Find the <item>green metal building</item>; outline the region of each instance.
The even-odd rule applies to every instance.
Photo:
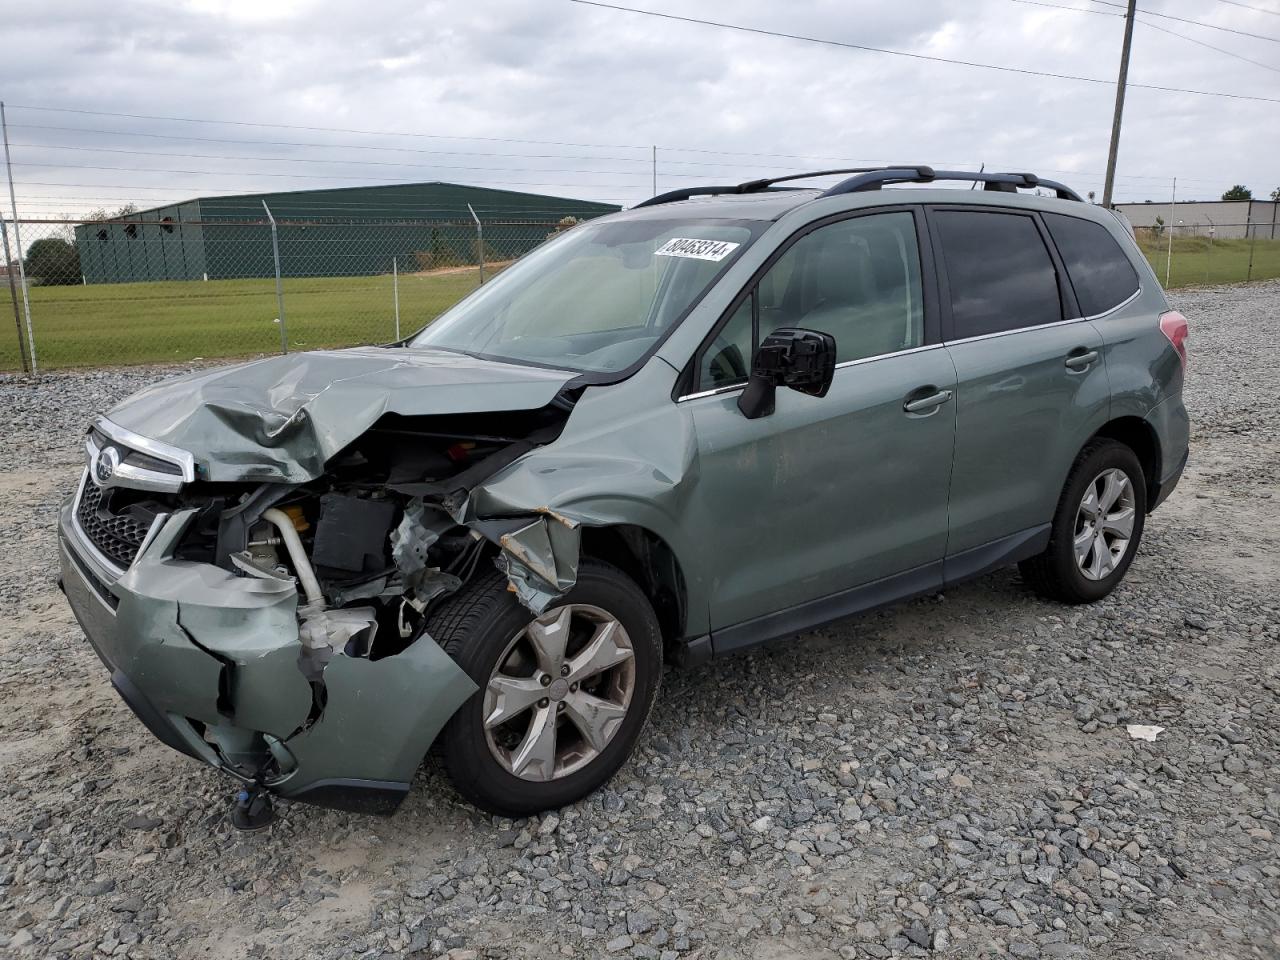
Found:
[[[418,183],[198,198],[75,228],[84,282],[97,283],[273,277],[272,237],[264,201],[277,222],[282,275],[292,277],[355,276],[390,273],[394,264],[401,271],[475,264],[483,251],[486,261],[513,259],[543,241],[555,223],[566,217],[586,219],[617,211],[617,205],[448,183]],[[484,224],[484,242],[481,248],[468,204]]]

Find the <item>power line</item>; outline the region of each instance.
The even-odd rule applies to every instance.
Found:
[[[1123,14],[1077,7],[1065,6],[1053,3],[1042,2],[1044,0],[1011,0],[1011,2],[1048,8],[1075,13],[1116,17],[1123,17]]]
[[[509,152],[440,151],[417,148],[349,143],[314,143],[295,141],[204,137],[170,134],[49,125],[11,123],[9,129],[46,130],[123,137],[137,137],[188,142],[239,144],[244,145],[298,147],[317,149],[345,149],[423,154],[446,156],[505,157],[520,158],[602,160],[650,164],[649,147],[645,147],[646,156],[637,158],[588,156],[563,154],[529,154]],[[663,152],[662,161],[664,165],[701,166],[718,167],[724,164],[675,159],[669,156],[670,152],[754,158],[775,158],[827,162],[870,163],[841,157],[736,151],[658,144],[658,149]]]
[[[637,158],[564,154],[531,154],[511,152],[441,151],[416,148],[352,143],[313,143],[297,141],[202,137],[172,134],[50,125],[11,123],[10,130],[44,130],[129,138],[136,137],[187,142],[236,144],[242,145],[296,147],[315,149],[345,149],[447,156],[462,156],[496,158],[601,160],[650,164],[649,147],[644,148],[647,156]],[[673,165],[704,167],[724,167],[724,163],[676,159],[669,155],[673,152],[728,157],[769,158],[868,165],[874,162],[843,157],[736,151],[658,144],[663,166]],[[197,154],[165,154],[177,156],[204,156]],[[945,161],[964,165],[972,161]]]
[[[209,176],[238,176],[265,177],[300,180],[337,180],[363,182],[374,181],[383,183],[413,186],[423,182],[408,180],[402,177],[384,177],[331,174],[312,174],[233,170],[228,171],[170,168],[140,168],[132,166],[100,165],[61,163],[46,163],[30,161],[14,161],[14,166],[77,170],[112,171],[150,174],[155,173]],[[548,172],[603,176],[622,175],[648,178],[648,174],[627,172],[623,174],[607,171],[573,170],[546,170]],[[504,179],[498,182],[525,185],[558,185],[546,183]],[[584,187],[611,185],[583,183],[579,184],[557,184],[561,186]],[[512,168],[517,172],[536,173],[540,170]],[[485,170],[473,168],[466,168],[482,174]],[[511,172],[494,167],[495,172]],[[614,186],[630,186],[630,184],[610,184]]]
[[[501,172],[594,174],[649,178],[651,174],[649,170],[572,169],[536,166],[506,167],[430,164],[419,164],[357,159],[322,159],[309,157],[259,156],[132,150],[117,148],[41,143],[13,143],[13,147],[40,150],[62,150],[92,153],[107,153],[134,156],[149,156],[179,159],[245,160],[254,161],[353,166],[384,166],[414,169],[465,171],[475,173]],[[626,160],[628,158],[566,157],[555,155],[544,155],[530,159]],[[729,164],[671,160],[666,163],[721,168],[725,168]],[[676,172],[664,170],[664,176],[683,178],[706,178],[710,174],[700,173]],[[137,172],[146,172],[151,169],[161,172],[195,173],[200,171],[168,171],[155,168],[141,168]],[[519,154],[490,154],[484,156],[495,158],[509,157],[523,159]],[[78,168],[79,164],[45,164],[49,166]],[[874,161],[840,160],[841,162],[870,164]],[[282,174],[263,174],[275,177]],[[135,169],[114,167],[110,169]],[[801,168],[790,168],[799,172]]]
[[[941,57],[765,29],[622,6],[591,0],[568,0],[576,4],[675,21],[738,31],[753,34],[884,54],[917,60],[976,68],[1006,73],[1111,86],[1113,81],[1099,78],[1062,74],[1016,67]],[[1128,87],[1175,93],[1179,93],[1260,102],[1280,103],[1280,98],[1264,97],[1226,92],[1206,91],[1149,84],[1129,83]]]
[[[1155,17],[1177,21],[1197,26],[1275,43],[1280,43],[1280,38],[1257,34],[1180,17],[1148,10],[1144,8],[1140,12]],[[1089,0],[1089,2],[1111,7],[1123,8],[1123,5],[1109,0]],[[571,2],[586,2],[586,0],[571,0]]]
[[[1271,10],[1243,3],[1238,0],[1217,0],[1219,2],[1246,9],[1257,12],[1268,14],[1274,16],[1280,16],[1280,11]]]
[[[34,167],[55,170],[86,170],[127,172],[143,174],[160,173],[221,177],[242,175],[305,180],[342,180],[363,183],[374,181],[392,186],[415,186],[422,182],[396,177],[379,177],[358,175],[285,173],[264,171],[229,171],[170,168],[140,168],[132,166],[15,161],[13,166]],[[565,173],[583,175],[639,177],[641,183],[558,183],[502,179],[473,184],[479,186],[506,184],[579,188],[643,186],[643,181],[650,175],[646,172],[541,168],[458,168],[481,174],[492,172]],[[1039,167],[1045,172],[1089,177],[1103,175],[1096,171],[1069,170]],[[664,172],[662,176],[689,179],[706,179],[712,175]],[[720,168],[730,171],[725,179],[746,178],[746,171],[725,164]],[[1129,175],[1124,179],[1165,181],[1169,177],[1157,175]],[[868,165],[885,165],[880,161],[864,161]],[[1218,183],[1218,179],[1203,178],[1198,181]],[[1196,178],[1187,178],[1187,182],[1196,182]],[[312,189],[345,189],[339,187]]]
[[[538,154],[424,150],[419,148],[350,143],[314,143],[293,141],[206,137],[65,126],[11,123],[10,129],[41,130],[123,137],[136,137],[184,142],[218,143],[322,149],[335,148],[448,156],[468,156],[502,158],[602,160],[651,164],[649,155],[640,158],[608,157],[556,154]],[[724,169],[730,165],[728,161],[712,162],[677,159],[670,156],[671,152],[724,157],[740,157],[771,161],[776,159],[787,160],[845,163],[851,165],[875,165],[883,161],[827,155],[801,155],[771,152],[719,150],[707,148],[659,144],[661,166],[665,168],[673,165]],[[946,164],[964,167],[978,164],[977,160],[934,160],[933,164]],[[1041,169],[1051,172],[1092,175],[1087,171]],[[1159,175],[1149,178],[1168,182],[1169,175]],[[172,154],[179,156],[203,156],[198,154]],[[1205,178],[1204,182],[1219,182],[1215,179]],[[1109,15],[1101,11],[1082,11]],[[646,155],[652,147],[645,147]],[[664,170],[666,176],[675,175]]]
[[[338,143],[324,143],[233,138],[198,137],[170,134],[49,125],[10,123],[10,130],[42,130],[123,137],[134,137],[189,142],[266,146],[299,147],[310,149],[344,149],[416,154],[437,156],[498,158],[602,160],[650,164],[650,157],[623,157],[570,154],[543,154],[512,152],[432,150],[428,149],[342,142]],[[177,154],[189,156],[199,156],[194,154]]]
[[[647,170],[586,170],[544,167],[487,167],[397,163],[385,161],[353,160],[323,160],[305,157],[239,156],[144,151],[64,145],[23,143],[11,146],[32,149],[66,150],[120,154],[135,156],[153,156],[180,159],[246,160],[255,161],[342,165],[403,167],[412,169],[484,172],[547,172],[581,174],[601,174],[648,178],[651,173]],[[203,172],[216,173],[216,171],[161,170],[157,168],[146,168],[162,172],[199,173]],[[78,164],[43,164],[49,166],[78,167]],[[679,176],[702,176],[699,174],[675,174]],[[290,176],[287,174],[263,174],[271,176]],[[113,167],[111,169],[135,169]],[[148,172],[143,168],[138,172]]]
[[[20,109],[37,111],[69,113],[94,116],[108,116],[120,118],[201,124],[214,124],[264,128],[300,130],[304,131],[344,133],[368,136],[402,137],[464,141],[535,144],[589,148],[649,150],[652,145],[595,144],[500,137],[445,135],[398,131],[373,131],[345,128],[312,126],[219,119],[146,115],[61,107],[13,104],[6,104],[11,109]]]
[[[1229,57],[1275,72],[1280,73],[1280,67],[1275,66],[1251,59],[1208,43],[1165,28],[1144,19],[1138,21],[1146,27],[1212,50]]]

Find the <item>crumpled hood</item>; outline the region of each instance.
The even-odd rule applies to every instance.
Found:
[[[109,420],[140,435],[189,451],[196,458],[199,478],[214,481],[271,480],[302,482],[321,476],[326,462],[386,414],[425,415],[535,409],[547,405],[576,374],[478,359],[436,350],[367,347],[291,354],[177,377],[144,389],[108,412]]]

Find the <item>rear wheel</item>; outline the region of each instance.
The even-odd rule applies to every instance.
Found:
[[[1145,480],[1139,460],[1130,448],[1114,440],[1098,439],[1085,446],[1068,476],[1052,525],[1050,543],[1045,552],[1020,564],[1020,569],[1027,583],[1040,595],[1067,603],[1095,602],[1110,593],[1125,575],[1140,542],[1146,514]]]
[[[517,817],[568,804],[592,792],[611,777],[632,752],[661,683],[662,645],[655,615],[645,595],[619,570],[603,563],[583,559],[575,585],[558,604],[536,617],[518,602],[500,573],[478,578],[432,613],[427,630],[481,688],[453,716],[441,736],[445,768],[460,793],[485,810]]]

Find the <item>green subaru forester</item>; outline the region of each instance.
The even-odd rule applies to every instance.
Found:
[[[1135,557],[1146,515],[1171,493],[1188,457],[1188,419],[1181,399],[1187,331],[1118,216],[1034,175],[966,173],[911,166],[855,171],[826,191],[778,185],[795,177],[677,191],[574,228],[532,252],[404,343],[282,356],[181,377],[144,390],[95,421],[87,435],[88,468],[59,520],[63,590],[122,697],[159,740],[240,780],[235,822],[248,828],[268,821],[270,794],[353,810],[394,811],[433,743],[461,794],[488,810],[518,815],[571,803],[607,781],[633,750],[657,693],[665,659],[685,667],[1018,563],[1031,590],[1064,603],[1094,602],[1116,587]],[[982,190],[927,187],[953,180]]]

